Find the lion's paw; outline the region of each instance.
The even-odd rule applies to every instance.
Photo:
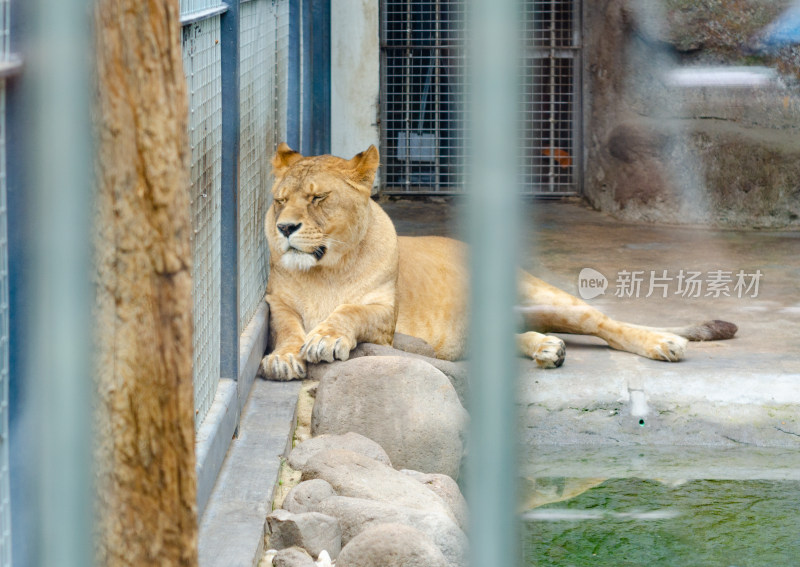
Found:
[[[647,348],[647,356],[652,359],[666,361],[675,362],[681,360],[684,356],[688,342],[685,338],[669,333],[660,333]]]
[[[306,361],[293,353],[273,353],[263,358],[259,367],[258,375],[267,379],[279,381],[286,381],[305,378],[307,374],[306,371]]]
[[[327,334],[312,331],[306,338],[306,340],[300,351],[300,356],[310,363],[327,362],[332,362],[336,360],[346,361],[349,357],[350,351],[356,346],[355,342],[347,337],[341,335]]]
[[[540,368],[554,368],[559,367],[564,363],[566,352],[566,347],[564,341],[557,337],[551,336],[546,336],[544,340],[539,344],[534,352],[532,357]]]

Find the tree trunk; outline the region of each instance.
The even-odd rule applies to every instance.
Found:
[[[179,0],[97,0],[94,7],[96,75],[95,101],[97,210],[96,240],[98,391],[96,464],[98,501],[97,558],[100,565],[197,565],[197,526],[192,369],[192,303],[187,112],[187,95],[182,63]]]

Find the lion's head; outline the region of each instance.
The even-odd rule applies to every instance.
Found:
[[[378,150],[373,146],[349,160],[328,155],[305,157],[281,143],[272,161],[275,180],[272,190],[273,200],[265,219],[265,231],[273,259],[286,269],[306,271],[318,266],[335,265],[346,255],[357,250],[358,243],[363,239],[370,221],[369,199],[379,161]]]

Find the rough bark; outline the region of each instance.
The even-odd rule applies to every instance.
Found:
[[[98,0],[94,5],[96,76],[95,100],[97,209],[96,213],[97,347],[98,404],[96,461],[98,498],[97,560],[100,565],[197,565],[197,524],[192,381],[192,301],[186,84],[182,66],[179,0]]]

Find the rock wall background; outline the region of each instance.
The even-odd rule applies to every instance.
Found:
[[[591,204],[624,220],[708,225],[726,227],[800,227],[800,49],[796,46],[766,49],[762,30],[785,10],[791,0],[607,0],[585,2],[584,98],[586,165],[584,193]],[[691,65],[765,66],[776,70],[779,78],[762,87],[675,87],[666,80],[668,70]]]

